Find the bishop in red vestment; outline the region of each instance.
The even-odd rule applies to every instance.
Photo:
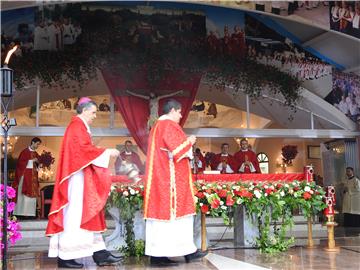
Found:
[[[17,203],[14,212],[15,215],[28,216],[36,216],[36,200],[39,195],[38,170],[39,160],[39,156],[36,151],[40,145],[42,141],[36,137],[31,140],[30,146],[22,151],[19,156],[16,166],[15,177],[14,181],[13,186],[16,190],[17,195],[16,200]]]
[[[50,238],[49,257],[59,257],[57,266],[68,268],[79,268],[84,266],[73,259],[94,255],[94,260],[99,266],[120,261],[105,250],[105,244],[100,233],[106,230],[104,210],[111,184],[110,174],[107,168],[111,156],[119,156],[119,151],[115,149],[104,149],[96,147],[92,142],[89,125],[96,116],[97,105],[88,98],[81,98],[78,104],[77,109],[78,116],[73,117],[65,132],[60,151],[55,185],[46,233]]]
[[[241,149],[234,155],[235,162],[237,163],[237,172],[240,173],[261,173],[261,172],[257,158],[256,154],[248,148],[248,142],[246,139],[242,139],[240,142]]]
[[[149,137],[145,184],[144,201],[144,217],[146,220],[146,239],[145,254],[151,256],[150,260],[152,265],[161,265],[161,266],[174,263],[165,257],[178,256],[184,256],[188,259],[198,258],[200,254],[195,252],[196,248],[193,238],[193,217],[195,214],[195,206],[193,185],[190,167],[189,157],[192,157],[192,146],[196,140],[195,136],[187,137],[178,123],[181,118],[181,104],[174,100],[170,100],[165,103],[163,110],[164,114],[158,120],[152,128]]]

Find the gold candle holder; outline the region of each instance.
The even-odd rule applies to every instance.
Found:
[[[314,248],[314,243],[312,233],[312,220],[311,216],[309,217],[308,217],[307,221],[308,235],[307,248]]]
[[[206,237],[206,217],[205,213],[201,213],[201,251],[205,251],[207,250]]]
[[[334,235],[334,227],[338,225],[334,220],[334,215],[326,215],[327,219],[327,221],[325,225],[327,226],[328,236],[328,244],[326,248],[324,248],[325,251],[330,252],[337,252],[340,250],[338,246],[337,248],[336,245]]]

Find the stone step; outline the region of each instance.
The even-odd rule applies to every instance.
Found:
[[[42,220],[38,219],[40,220],[20,220],[19,223],[21,227],[21,231],[38,231],[40,230],[45,231],[48,223],[48,220]],[[112,220],[108,219],[106,220],[107,228],[110,229],[114,229],[115,227],[115,221],[111,219]]]
[[[22,231],[31,230],[31,231],[36,230],[45,230],[48,222],[47,220],[43,220],[40,219],[36,220],[21,220],[19,221],[21,228]],[[216,226],[220,225],[224,225],[223,219],[220,217],[207,217],[206,220],[206,225],[208,226],[212,226],[212,225]],[[307,223],[307,219],[302,216],[294,216],[294,220],[295,224],[300,223]],[[115,221],[111,219],[106,219],[107,228],[110,229],[114,229],[115,227]]]
[[[47,250],[49,245],[49,237],[45,237],[45,232],[47,224],[47,220],[27,220],[23,221],[20,221],[21,231],[23,238],[17,242],[15,246],[10,248],[15,250],[29,247],[37,251],[42,250]],[[207,217],[206,222],[208,240],[218,242],[219,240],[224,241],[232,241],[234,237],[234,228],[225,225],[222,218],[217,218]],[[302,216],[294,216],[295,224],[293,228],[288,231],[287,236],[289,237],[294,236],[296,240],[296,244],[299,244],[307,240],[299,240],[307,237],[307,224],[306,219]],[[326,238],[327,234],[326,228],[319,223],[313,223],[313,238]],[[115,227],[115,222],[111,218],[106,220],[108,230],[103,233],[104,237],[111,235]]]
[[[233,239],[234,237],[234,232],[233,227],[228,227],[224,226],[222,227],[219,226],[215,227],[207,227],[207,234],[208,238],[212,241],[216,241],[220,239],[226,240],[229,239]],[[289,230],[286,234],[287,238],[288,237],[302,238],[307,237],[308,234],[306,225],[295,225],[294,227]],[[314,238],[326,238],[327,236],[327,229],[321,225],[319,224],[315,224],[317,225],[313,225],[312,233]]]

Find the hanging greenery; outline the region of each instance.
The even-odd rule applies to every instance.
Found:
[[[228,86],[233,87],[234,99],[241,90],[253,98],[260,98],[264,92],[274,95],[281,94],[286,105],[293,109],[300,95],[299,90],[300,82],[296,78],[273,67],[261,64],[247,57],[245,45],[241,45],[241,55],[237,52],[240,48],[232,45],[233,52],[228,52],[218,44],[215,49],[206,37],[205,21],[204,16],[192,15],[191,21],[198,26],[193,31],[174,31],[174,25],[167,25],[164,21],[172,19],[160,15],[156,18],[162,26],[152,26],[148,17],[134,14],[127,10],[110,13],[104,10],[91,10],[84,8],[79,4],[73,4],[66,7],[64,13],[73,14],[74,18],[81,18],[81,34],[76,37],[76,42],[57,51],[46,51],[23,49],[22,56],[14,56],[9,66],[15,70],[14,82],[19,90],[29,82],[37,80],[46,85],[59,85],[63,88],[67,86],[69,81],[76,81],[81,88],[86,81],[95,77],[97,69],[119,73],[130,82],[136,80],[139,71],[146,70],[150,87],[155,85],[160,80],[166,77],[168,71],[180,71],[186,81],[186,74],[198,73],[203,74],[208,84],[220,90]],[[138,30],[142,27],[147,30]]]
[[[126,246],[119,247],[119,251],[126,257],[133,256],[139,258],[145,254],[145,246],[144,241],[135,239],[134,226],[135,213],[142,209],[143,199],[143,186],[135,186],[137,187],[125,186],[113,187],[109,200],[108,207],[118,207],[121,221],[125,223],[125,238]]]

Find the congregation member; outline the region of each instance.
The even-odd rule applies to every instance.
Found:
[[[236,173],[261,173],[258,160],[256,155],[253,151],[249,149],[249,145],[248,141],[244,138],[240,141],[240,150],[236,153],[234,155],[235,162],[236,162],[238,166],[236,171],[238,172]]]
[[[13,185],[16,191],[17,196],[16,199],[17,202],[13,213],[17,216],[28,217],[36,217],[36,211],[37,199],[39,196],[39,182],[38,175],[39,157],[40,157],[36,151],[40,145],[41,141],[38,137],[34,137],[31,141],[30,146],[26,148],[21,152],[17,161],[15,175],[15,179]]]
[[[101,233],[106,230],[104,208],[110,191],[111,181],[108,165],[111,157],[118,157],[120,153],[115,149],[106,149],[97,147],[92,143],[90,125],[96,117],[97,106],[95,102],[84,96],[79,101],[76,109],[77,115],[73,117],[65,132],[59,153],[59,158],[55,184],[48,224],[46,231],[46,236],[51,236],[48,257],[58,257],[58,267],[67,268],[81,268],[85,266],[74,259],[92,256],[97,265],[101,266],[118,263],[122,259],[113,255],[107,251]]]
[[[99,105],[99,111],[106,112],[110,112],[110,107],[107,102],[107,99],[102,100],[104,101]]]
[[[184,256],[187,262],[203,257],[205,253],[198,251],[195,245],[193,235],[193,220],[196,213],[195,206],[193,184],[190,167],[190,159],[193,155],[192,148],[196,141],[196,137],[194,135],[187,137],[179,124],[182,117],[181,110],[181,104],[175,100],[171,99],[165,103],[163,110],[163,115],[157,120],[152,128],[149,136],[148,143],[145,184],[144,197],[144,217],[146,220],[146,231],[145,254],[150,256],[150,264],[153,266],[160,266],[164,267],[177,265],[177,262],[168,258],[171,257]]]
[[[344,191],[342,205],[342,211],[344,215],[344,227],[353,227],[355,226],[360,227],[360,179],[354,175],[354,169],[351,167],[346,167],[346,178],[343,183],[344,185]]]

